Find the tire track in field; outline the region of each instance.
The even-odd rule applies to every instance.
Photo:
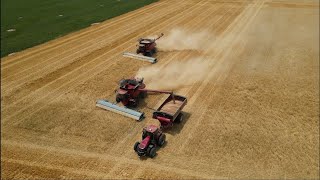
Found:
[[[33,144],[23,142],[19,142],[4,140],[3,142],[2,140],[2,145],[16,147],[20,147],[24,149],[28,149],[28,151],[32,150],[39,151],[44,151],[51,154],[65,154],[65,156],[72,155],[74,155],[87,158],[97,158],[101,160],[118,162],[120,161],[127,164],[133,165],[137,165],[146,169],[147,169],[156,165],[157,168],[161,170],[177,172],[179,174],[189,176],[194,176],[198,178],[212,178],[212,176],[201,173],[195,172],[191,172],[187,170],[178,168],[176,167],[171,167],[153,162],[145,161],[142,165],[140,160],[129,159],[127,158],[112,155],[95,153],[75,150],[48,146],[41,146]],[[68,168],[64,166],[63,168]]]
[[[225,44],[228,44],[231,48],[232,46],[230,45],[233,45],[238,42],[241,35],[248,27],[259,12],[263,5],[264,5],[264,1],[259,1],[251,6],[251,7],[253,11],[252,13],[249,9],[249,12],[244,10],[243,17],[239,17],[240,21],[235,21],[240,23],[235,24],[235,29],[228,31],[227,32],[226,36],[228,36],[228,34],[233,34],[237,33],[237,35],[231,35],[236,37],[232,37],[233,43],[229,42]],[[209,82],[212,78],[215,75],[216,71],[211,71],[210,73],[197,90],[193,95],[189,101],[191,105],[192,104],[198,99],[201,93],[203,93],[204,89],[209,89],[205,91],[208,93],[206,94],[212,94],[213,92],[217,92],[214,88],[215,86],[210,85]],[[223,62],[228,63],[223,66],[225,69],[221,71],[218,77],[218,82],[214,84],[218,84],[219,81],[221,82],[223,80],[228,76],[228,72],[232,69],[235,62],[227,62],[225,59],[230,56],[230,54],[233,49],[229,48],[226,53],[223,53],[222,57],[220,60],[218,65],[215,65],[215,67],[222,67],[221,65]],[[199,118],[193,123],[195,123],[188,132],[187,139],[186,137],[183,143],[182,141],[182,144],[179,149],[179,152],[181,152],[188,142],[192,137],[191,136],[197,128],[202,120],[203,120],[203,118]],[[198,116],[203,114],[207,110],[207,106],[203,106],[201,108],[198,105],[194,110],[196,118],[197,117],[204,117],[202,116]],[[207,104],[205,103],[210,99],[208,98],[207,98],[203,101],[199,103],[203,104]],[[239,27],[237,29],[237,26],[241,26]]]
[[[57,84],[51,85],[54,87],[47,87],[51,84],[53,84],[53,82],[50,83],[35,91],[28,96],[30,96],[34,94],[39,98],[35,101],[34,97],[29,100],[25,100],[27,98],[24,98],[24,101],[19,103],[22,107],[17,107],[10,106],[14,109],[17,108],[21,110],[14,110],[14,112],[17,112],[10,115],[3,115],[4,114],[8,114],[7,112],[3,111],[5,113],[2,113],[4,119],[7,119],[2,122],[4,122],[8,120],[8,118],[15,117],[22,112],[27,112],[29,107],[30,107],[36,104],[40,105],[41,108],[34,108],[38,110],[31,112],[30,113],[30,109],[27,116],[23,116],[23,120],[24,119],[29,116],[45,107],[41,105],[41,99],[47,98],[46,105],[47,105],[55,98],[60,97],[65,92],[71,89],[88,80],[101,72],[107,68],[113,64],[111,64],[107,62],[113,59],[112,58],[118,56],[116,55],[115,55],[107,59],[108,61],[104,61],[100,58],[106,55],[102,55],[100,56],[95,58],[95,59],[99,59],[103,62],[96,63],[98,62],[90,63],[90,66],[94,66],[88,70],[85,71],[80,69],[80,67],[65,75],[54,81]],[[80,75],[76,77],[72,76],[71,78],[67,78],[67,75],[72,75],[72,72],[78,71],[79,69],[80,73]],[[172,19],[170,18],[165,21],[152,28],[151,28],[146,32],[149,32],[155,29],[159,26],[160,28],[163,23]],[[62,78],[68,79],[66,83],[58,82],[58,80],[63,80]],[[72,86],[68,88],[67,85],[68,85],[74,82],[79,79],[81,79],[76,83],[72,84]],[[179,19],[177,19],[172,21],[168,24],[172,24]],[[62,88],[66,88],[65,90],[59,93],[59,92]],[[84,64],[82,67],[86,66],[88,68],[89,64]],[[117,60],[112,63],[115,63],[119,61],[119,59],[118,58]],[[30,102],[36,102],[32,104],[29,104],[28,103]],[[37,91],[39,91],[42,90],[41,94]],[[129,49],[131,47],[124,49],[125,50]],[[91,74],[90,77],[86,75]],[[27,104],[27,106],[23,106],[23,105]],[[50,93],[46,94],[46,92]],[[106,64],[106,66],[103,65]]]
[[[10,102],[10,99],[18,99],[20,98],[29,92],[34,90],[41,86],[42,84],[51,82],[52,81],[59,77],[68,72],[72,69],[80,66],[85,63],[92,61],[95,57],[100,55],[104,53],[108,53],[115,50],[111,48],[119,47],[121,46],[121,42],[126,42],[128,38],[130,40],[135,38],[135,33],[141,32],[141,29],[139,29],[127,36],[122,36],[119,40],[118,38],[118,43],[114,43],[115,47],[110,47],[109,45],[101,49],[94,51],[87,55],[75,60],[75,61],[70,64],[66,66],[63,66],[63,64],[58,61],[54,63],[55,64],[60,64],[62,67],[50,73],[49,73],[43,77],[36,79],[28,83],[23,84],[23,80],[28,78],[29,77],[27,74],[24,78],[17,81],[12,81],[11,84],[15,83],[17,85],[16,86],[9,88],[6,87],[11,85],[10,84],[6,86],[2,83],[3,92],[2,90],[3,98],[4,100]],[[42,67],[40,71],[49,71],[51,67],[53,64],[49,64],[49,65],[44,66],[48,68],[44,68]],[[170,14],[175,12],[170,12],[172,13],[165,15],[167,16],[171,16]],[[24,88],[16,89],[20,86]],[[166,17],[162,17],[162,19],[166,19]],[[11,91],[13,91],[9,94],[6,94]],[[157,22],[153,22],[154,25]],[[23,92],[27,90],[27,93]],[[33,75],[31,72],[30,76]],[[21,94],[20,96],[18,95]]]
[[[110,178],[105,173],[83,169],[83,168],[79,170],[80,169],[71,168],[63,166],[55,166],[48,164],[36,162],[31,162],[22,160],[18,160],[11,158],[2,157],[1,161],[9,163],[16,163],[26,167],[23,169],[25,170],[31,167],[43,168],[48,169],[61,171],[67,173],[74,174],[83,175],[95,178],[103,178],[101,179]],[[18,179],[22,176],[19,175],[24,172],[22,170],[21,172],[16,174],[14,173],[12,173],[14,177],[14,179]],[[32,175],[31,174],[29,178],[31,178],[34,176]]]
[[[25,57],[30,58],[34,56],[32,55],[40,55],[36,53],[40,53],[43,54],[45,53],[53,47],[54,48],[61,44],[65,44],[64,43],[69,41],[69,40],[73,41],[75,39],[82,36],[91,35],[90,33],[93,32],[98,32],[102,30],[106,26],[114,25],[118,24],[122,22],[126,22],[130,17],[134,17],[130,19],[132,19],[136,18],[135,16],[139,17],[140,14],[145,12],[145,11],[154,9],[155,8],[159,8],[156,6],[160,5],[164,5],[163,4],[162,2],[156,2],[138,9],[119,16],[114,18],[108,19],[102,22],[104,24],[98,27],[89,27],[84,29],[79,32],[71,33],[61,38],[63,38],[64,39],[59,38],[55,39],[44,44],[35,46],[34,49],[30,48],[30,51],[21,51],[21,53],[25,53],[20,56],[9,57],[5,57],[3,61],[1,61],[1,68],[3,68],[7,66],[7,64],[14,63],[16,63],[17,60],[22,59]],[[40,47],[43,46],[45,47]]]
[[[60,57],[57,61],[55,57],[50,57],[46,60],[33,66],[28,66],[20,71],[17,68],[18,73],[12,75],[12,71],[7,72],[3,72],[3,74],[11,74],[11,75],[2,79],[3,83],[3,87],[6,91],[2,92],[5,93],[10,90],[10,89],[5,87],[12,87],[11,89],[14,89],[35,79],[36,79],[37,75],[39,76],[53,72],[57,69],[61,68],[68,64],[74,63],[78,60],[86,56],[90,56],[93,52],[105,50],[112,50],[113,47],[123,40],[124,36],[125,37],[121,31],[117,31],[117,33],[110,37],[109,33],[98,38],[100,39],[97,43],[95,38],[94,39],[84,43],[85,44],[80,43],[80,46],[75,46],[69,49],[71,50],[80,49],[80,51],[73,51],[75,53],[70,53],[67,51],[63,51],[63,53],[57,55]],[[133,34],[141,31],[144,27],[139,24],[133,25],[129,24],[125,27],[130,27],[131,32],[126,33],[127,38],[130,39],[129,37]],[[153,24],[155,24],[154,17],[151,16],[144,20],[153,20]],[[164,16],[170,17],[169,10],[165,8],[165,12],[169,12],[166,14]],[[160,20],[166,18],[158,16],[160,18],[156,20]],[[114,36],[118,37],[122,37],[122,39],[118,39],[114,38]],[[51,60],[55,60],[53,62],[49,63]],[[28,61],[28,63],[33,63],[32,61]],[[171,15],[175,13],[176,12],[171,12]],[[128,28],[120,27],[126,29]],[[109,41],[113,39],[113,41]],[[29,71],[29,73],[25,73]],[[22,66],[19,67],[23,68]],[[89,44],[89,46],[86,45]]]

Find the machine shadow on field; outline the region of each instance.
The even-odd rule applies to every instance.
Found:
[[[157,150],[156,155],[151,159],[156,159],[158,155],[158,152],[161,152],[163,148],[164,150],[167,145],[168,141],[166,140],[165,142],[161,147],[157,146],[156,150],[157,148],[156,152]],[[140,156],[139,159],[143,161],[150,159],[150,157],[146,156]]]
[[[164,132],[169,134],[174,135],[179,134],[182,129],[187,121],[188,121],[191,115],[190,113],[186,112],[182,112],[184,116],[184,118],[182,122],[180,123],[174,123],[174,125],[173,126],[169,128],[164,130]]]

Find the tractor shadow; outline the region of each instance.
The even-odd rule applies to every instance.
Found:
[[[166,147],[168,142],[167,139],[165,142],[161,147],[157,146],[156,151],[157,151],[156,155],[152,158],[148,156],[140,156],[139,159],[143,161],[150,159],[156,159],[158,156],[158,151],[160,151]]]
[[[169,127],[163,130],[164,132],[169,134],[172,135],[179,134],[182,129],[187,121],[188,121],[191,115],[190,113],[186,112],[182,112],[184,116],[184,118],[182,122],[180,123],[174,123],[172,127]]]

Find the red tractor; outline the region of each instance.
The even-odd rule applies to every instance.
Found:
[[[142,140],[141,142],[136,142],[134,146],[134,149],[138,156],[148,156],[152,158],[156,155],[156,149],[158,146],[160,147],[164,145],[166,138],[165,134],[156,126],[154,125],[149,125],[143,129]]]
[[[157,51],[156,47],[156,43],[155,41],[162,37],[164,35],[162,32],[161,34],[158,38],[154,39],[150,39],[142,38],[139,39],[138,49],[136,51],[137,54],[141,53],[145,56],[152,57]]]

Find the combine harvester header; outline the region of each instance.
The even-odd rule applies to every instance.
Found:
[[[157,62],[157,59],[152,57],[137,55],[139,54],[128,53],[130,52],[125,52],[124,51],[123,56],[126,57],[132,58],[144,61],[151,62],[153,64]]]
[[[138,40],[139,44],[137,46],[136,54],[127,52],[124,52],[122,56],[127,57],[144,61],[149,61],[147,62],[155,63],[157,62],[157,58],[152,57],[153,55],[157,53],[156,42],[156,40],[160,39],[164,34],[162,32],[161,34],[158,38],[154,39],[141,38]],[[143,55],[138,55],[141,53]]]
[[[123,115],[136,120],[139,121],[141,121],[144,117],[144,113],[142,112],[136,111],[125,107],[121,107],[106,100],[99,100],[96,102],[96,106],[104,109],[107,110]]]

